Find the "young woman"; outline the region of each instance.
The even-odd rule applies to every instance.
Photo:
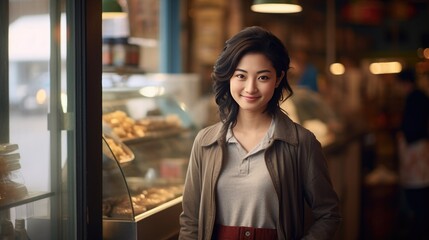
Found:
[[[332,239],[340,223],[339,200],[332,186],[324,156],[320,144],[312,133],[292,121],[281,109],[279,104],[292,95],[292,90],[286,78],[290,60],[286,49],[279,39],[267,30],[254,26],[243,30],[228,40],[214,67],[212,75],[216,102],[219,108],[221,122],[200,131],[194,142],[190,158],[183,196],[183,212],[180,217],[181,228],[179,239]],[[304,211],[306,203],[312,212],[312,222],[310,226],[304,226],[306,221]]]

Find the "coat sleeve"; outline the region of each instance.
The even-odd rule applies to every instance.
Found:
[[[179,240],[194,240],[198,239],[198,224],[200,203],[201,189],[201,177],[199,164],[200,162],[199,155],[201,147],[199,143],[200,136],[197,136],[194,141],[191,153],[186,176],[183,195],[182,206],[183,210],[179,218],[180,222],[180,227]]]
[[[318,142],[314,135],[310,133],[308,137],[310,137],[310,144],[306,149],[308,158],[306,164],[307,168],[304,172],[304,190],[305,198],[311,209],[313,219],[313,223],[303,239],[333,239],[341,223],[341,217],[339,207],[339,199],[333,187],[330,177],[325,156],[324,156],[320,142]]]

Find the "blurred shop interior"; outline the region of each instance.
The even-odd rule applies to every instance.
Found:
[[[290,54],[291,64],[288,76],[294,90],[294,96],[281,105],[292,118],[312,131],[323,145],[334,186],[339,195],[344,220],[337,239],[406,239],[410,217],[399,184],[399,167],[397,135],[402,116],[404,101],[397,82],[397,73],[407,68],[415,69],[419,87],[429,95],[429,2],[425,0],[303,0],[295,1],[303,9],[294,13],[264,13],[251,11],[252,0],[103,0],[102,40],[102,56],[103,118],[101,123],[105,141],[103,163],[103,236],[121,236],[125,230],[136,235],[160,236],[171,230],[173,237],[177,228],[181,189],[193,138],[198,130],[217,121],[217,110],[211,91],[211,73],[214,63],[226,40],[245,27],[256,25],[269,29],[284,42]],[[49,88],[49,31],[48,0],[34,1],[10,1],[10,36],[9,57],[9,89],[11,109],[24,117],[48,113],[48,94],[42,94],[41,90]],[[139,199],[142,191],[153,196],[152,201]],[[162,222],[167,230],[159,233],[153,226]],[[31,44],[21,37],[23,32],[33,35]],[[131,221],[131,226],[124,227],[123,221]],[[61,31],[61,36],[66,36],[66,31]],[[117,196],[127,196],[126,201]]]

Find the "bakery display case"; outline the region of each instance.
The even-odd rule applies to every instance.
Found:
[[[181,198],[188,160],[194,138],[197,130],[185,109],[178,101],[156,89],[151,88],[156,94],[145,94],[142,88],[130,87],[126,88],[112,88],[103,90],[103,175],[103,239],[169,239],[179,232],[178,218],[181,211]],[[158,225],[162,223],[162,229]]]

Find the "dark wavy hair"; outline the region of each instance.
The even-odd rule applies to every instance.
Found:
[[[272,65],[276,71],[276,77],[280,77],[283,70],[285,73],[279,85],[275,90],[273,96],[269,102],[265,111],[274,116],[280,107],[280,103],[284,101],[293,94],[292,89],[287,80],[287,71],[289,70],[290,58],[287,50],[280,40],[270,32],[262,27],[252,26],[244,29],[228,40],[226,42],[223,50],[216,61],[211,77],[213,81],[213,89],[215,96],[215,101],[219,109],[220,120],[224,123],[224,127],[228,127],[232,123],[233,127],[236,123],[239,107],[231,95],[230,90],[230,80],[238,65],[243,56],[249,53],[259,53],[263,54],[271,61]]]

